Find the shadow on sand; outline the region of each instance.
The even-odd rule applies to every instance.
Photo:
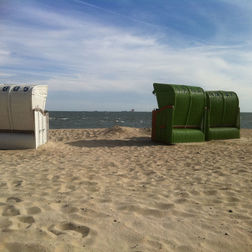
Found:
[[[68,142],[67,144],[78,147],[86,147],[90,148],[105,147],[114,147],[133,146],[149,146],[160,145],[160,143],[158,143],[152,142],[150,138],[148,137],[139,137],[135,138],[131,138],[127,140],[120,140],[118,139],[114,140],[106,139],[86,140],[76,141]]]

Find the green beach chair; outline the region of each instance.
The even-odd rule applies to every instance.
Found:
[[[240,115],[239,100],[237,95],[235,92],[227,91],[206,91],[207,103],[207,119],[206,136],[206,140],[221,139],[225,139],[240,138]]]
[[[158,141],[170,144],[185,142],[196,142],[205,141],[205,130],[206,122],[205,124],[206,112],[206,98],[204,90],[199,87],[181,85],[153,83],[154,88],[153,92],[156,96],[159,109],[152,111],[152,141]]]

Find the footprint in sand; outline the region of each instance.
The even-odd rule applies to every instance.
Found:
[[[9,199],[8,197],[6,201],[9,203],[13,202],[14,203],[18,203],[22,201],[22,200],[16,197],[9,197]]]
[[[187,202],[187,199],[185,198],[180,198],[174,201],[176,202],[174,203],[178,204],[182,204]]]
[[[78,212],[79,209],[75,207],[71,206],[67,204],[66,204],[62,206],[62,212],[70,214],[73,213]]]
[[[14,207],[16,206],[11,205],[7,205],[6,207],[5,205],[3,212],[2,211],[2,216],[15,216],[20,215],[20,211],[16,208]]]
[[[21,216],[17,219],[19,219],[19,221],[22,221],[20,222],[31,224],[35,222],[34,218],[31,216]]]
[[[60,235],[65,234],[65,233],[60,231],[55,228],[55,225],[51,225],[50,227],[49,225],[48,231],[52,233],[57,236]]]
[[[32,215],[37,214],[41,212],[41,209],[40,208],[35,206],[36,207],[31,207],[26,210],[28,215]]]
[[[168,209],[174,208],[174,204],[168,203],[157,203],[156,205],[159,209],[164,210],[170,210]]]
[[[61,228],[59,229],[66,230],[72,230],[78,232],[82,234],[82,237],[86,237],[89,234],[90,230],[88,227],[74,224],[75,223],[68,222],[70,223],[64,223],[59,226]]]
[[[13,183],[13,186],[17,187],[21,186],[23,181],[21,180],[17,180],[13,181],[12,185]]]
[[[62,223],[55,228],[54,224],[53,226],[52,224],[48,229],[48,230],[56,235],[60,235],[65,233],[61,231],[74,231],[79,233],[83,236],[81,237],[86,237],[89,233],[90,232],[90,228],[81,225],[75,224],[71,222],[65,222],[67,223]]]

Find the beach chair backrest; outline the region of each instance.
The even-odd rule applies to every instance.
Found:
[[[239,101],[238,97],[236,93],[231,91],[208,91],[206,92],[207,98],[207,104],[210,115],[209,113],[209,127],[235,127],[237,122],[237,118],[239,110]]]

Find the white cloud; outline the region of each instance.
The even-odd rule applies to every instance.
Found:
[[[251,0],[220,0],[223,2],[228,4],[232,4],[237,6],[237,7],[246,9],[249,10],[247,9],[252,9],[252,4]]]
[[[5,46],[1,46],[1,43],[0,45],[0,60],[0,64],[4,64],[6,61],[7,60],[10,58],[10,52],[6,50],[2,49],[1,48],[2,47],[3,47]]]
[[[12,77],[14,75],[11,74],[0,72],[0,78],[3,77]]]
[[[0,67],[9,67],[7,75],[3,70],[0,78],[10,82],[17,81],[18,77],[21,82],[29,81],[49,85],[50,90],[101,91],[130,91],[145,94],[152,92],[152,82],[191,84],[202,86],[206,89],[226,89],[236,91],[240,97],[243,111],[252,111],[252,103],[250,96],[252,92],[252,63],[251,59],[252,51],[248,45],[240,45],[235,47],[223,46],[206,46],[177,48],[171,45],[160,44],[158,38],[153,34],[146,36],[134,34],[123,29],[96,23],[86,18],[76,18],[36,9],[24,8],[23,13],[29,21],[35,20],[43,25],[40,30],[38,26],[4,23],[1,27],[3,36],[0,37]],[[49,26],[51,24],[55,25],[60,27]],[[16,79],[11,79],[13,74]]]

